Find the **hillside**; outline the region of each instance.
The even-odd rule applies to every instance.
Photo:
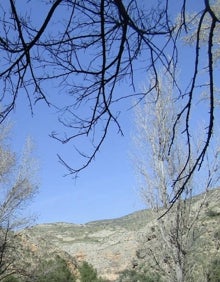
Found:
[[[148,217],[149,211],[144,210],[116,219],[91,222],[82,225],[78,225],[69,223],[58,223],[37,225],[22,232],[22,235],[26,237],[26,240],[38,249],[49,249],[58,252],[61,250],[66,252],[75,258],[78,262],[87,261],[95,267],[100,275],[110,280],[114,280],[118,277],[118,272],[122,271],[131,266],[132,259],[136,256],[136,251],[138,247],[137,233],[146,226],[146,220],[151,218]]]
[[[101,276],[112,281],[116,281],[118,274],[126,269],[131,269],[142,263],[147,258],[146,254],[140,255],[141,246],[140,239],[144,234],[148,239],[146,244],[157,244],[157,235],[152,227],[157,224],[152,212],[147,210],[143,210],[117,219],[97,221],[81,225],[66,223],[43,224],[34,226],[19,233],[20,236],[25,244],[31,246],[33,251],[46,254],[59,253],[67,254],[77,264],[83,261],[87,261],[93,265]],[[199,224],[201,226],[202,234],[196,245],[196,253],[209,255],[216,253],[216,244],[219,244],[220,238],[220,205],[220,189],[216,189],[209,193],[205,204],[200,215]],[[203,199],[203,195],[193,198],[193,209],[197,209]]]

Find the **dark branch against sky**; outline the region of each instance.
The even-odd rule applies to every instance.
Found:
[[[120,123],[120,111],[124,110],[121,102],[126,98],[136,98],[139,103],[144,97],[158,86],[158,73],[161,69],[165,70],[166,75],[172,78],[177,100],[184,99],[185,103],[183,108],[177,116],[173,129],[173,137],[170,148],[175,140],[176,134],[183,134],[187,140],[186,145],[188,157],[173,185],[184,178],[185,182],[173,199],[172,203],[179,198],[186,184],[195,170],[200,168],[209,146],[213,131],[215,112],[215,67],[213,61],[214,42],[213,37],[219,25],[219,19],[208,0],[200,4],[195,16],[199,20],[195,28],[197,36],[192,48],[196,58],[189,67],[191,75],[187,84],[189,88],[183,88],[176,75],[180,67],[181,59],[182,38],[188,31],[187,13],[191,2],[186,0],[179,1],[174,11],[171,0],[161,1],[143,5],[142,1],[100,0],[71,1],[67,0],[45,1],[40,4],[46,12],[36,23],[31,2],[27,1],[25,8],[17,1],[9,0],[6,5],[0,5],[1,18],[0,25],[1,35],[0,39],[1,61],[0,75],[1,83],[1,110],[0,117],[2,123],[15,107],[18,95],[25,94],[32,113],[37,102],[43,101],[49,106],[57,110],[59,114],[58,118],[64,129],[65,134],[61,135],[55,131],[51,133],[51,137],[65,144],[83,138],[88,138],[91,142],[91,149],[83,152],[77,148],[83,162],[79,167],[74,167],[59,155],[59,159],[66,167],[69,174],[76,175],[90,164],[100,149],[108,134],[109,129],[112,125],[116,126],[116,132],[123,134],[123,129]],[[209,94],[207,114],[207,128],[203,146],[197,156],[190,172],[185,170],[193,152],[191,119],[193,115],[192,110],[199,87],[201,92],[205,89]],[[208,39],[206,43],[202,42],[201,35],[204,22],[207,17],[211,20],[208,29]],[[151,77],[148,89],[144,92],[139,91],[140,77]],[[177,132],[175,126],[181,118],[185,120],[185,128],[182,133]],[[200,81],[200,75],[205,66],[207,71],[205,88]],[[129,85],[129,92],[122,93],[118,90],[123,82]],[[48,95],[47,83],[54,85],[54,95]],[[206,54],[207,62],[204,66],[201,54]]]

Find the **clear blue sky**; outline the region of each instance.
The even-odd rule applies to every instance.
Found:
[[[122,113],[121,120],[125,136],[117,135],[114,128],[107,138],[101,150],[97,155],[96,160],[86,170],[82,172],[77,180],[74,179],[70,176],[64,177],[66,170],[58,161],[56,154],[59,153],[71,160],[71,164],[77,163],[77,159],[72,155],[72,145],[62,145],[49,137],[49,133],[54,130],[59,129],[56,118],[56,114],[53,110],[49,111],[46,105],[38,103],[34,109],[34,116],[33,118],[28,110],[27,100],[21,95],[14,114],[9,117],[14,122],[13,141],[13,146],[15,150],[19,152],[21,150],[27,136],[31,136],[35,144],[35,152],[36,156],[39,161],[39,180],[40,186],[38,195],[28,209],[29,212],[38,215],[37,223],[54,222],[64,222],[83,223],[95,220],[119,217],[143,208],[144,206],[138,196],[136,180],[130,157],[130,153],[132,148],[131,140],[132,130],[132,111],[126,111]],[[190,56],[186,56],[185,63],[190,60]],[[129,106],[125,103],[124,107],[125,109]],[[38,1],[32,1],[37,5]],[[41,13],[41,7],[38,11]],[[53,89],[50,90],[52,95]]]

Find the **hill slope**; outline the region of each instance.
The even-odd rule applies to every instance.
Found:
[[[118,219],[97,221],[88,223],[83,225],[79,225],[67,223],[58,223],[37,225],[31,228],[23,230],[20,234],[25,242],[32,246],[33,250],[40,252],[52,253],[53,252],[57,253],[61,252],[66,253],[78,263],[82,261],[87,261],[93,265],[101,276],[112,281],[116,280],[120,272],[126,269],[134,267],[134,259],[136,266],[141,258],[137,258],[137,252],[140,248],[140,236],[144,234],[151,234],[152,226],[155,224],[152,218],[152,212],[147,210],[143,210]],[[220,201],[220,189],[216,189],[209,193],[206,203],[201,213],[199,223],[203,228],[204,231],[198,244],[197,243],[198,252],[207,252],[207,246],[200,243],[208,240],[209,244],[209,251],[211,255],[215,250],[217,241],[220,241],[220,209],[219,205]],[[193,207],[195,211],[202,201],[203,195],[193,198]],[[157,236],[154,234],[154,240],[149,241],[149,244],[157,244]],[[205,249],[199,250],[203,245]]]

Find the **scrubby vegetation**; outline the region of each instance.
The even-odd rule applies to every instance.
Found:
[[[208,271],[207,275],[206,279],[207,277],[207,282],[219,282],[220,280],[220,257],[217,258],[211,261]]]
[[[72,273],[69,268],[66,261],[59,256],[56,256],[56,259],[44,260],[37,265],[35,271],[26,277],[23,276],[9,275],[1,281],[6,282],[74,282],[78,281],[83,282],[106,282],[108,281],[99,277],[96,269],[92,265],[85,261],[80,265],[75,273]]]
[[[135,270],[124,270],[120,275],[118,282],[153,282],[158,282],[162,281],[159,276],[158,274],[150,273],[149,271],[139,272]]]
[[[34,281],[39,282],[58,282],[62,281],[69,282],[75,282],[76,278],[70,271],[65,260],[64,260],[58,256],[57,256],[55,260],[43,261],[40,265],[38,269],[39,270],[39,274],[34,279]]]
[[[101,279],[103,278],[98,277],[97,271],[92,265],[85,261],[84,261],[82,265],[79,268],[80,278],[80,282],[89,282],[87,281],[94,282],[106,282],[108,281]]]
[[[72,273],[71,272],[67,265],[66,261],[59,256],[57,256],[53,259],[47,260],[42,260],[39,265],[36,266],[35,270],[28,274],[20,276],[11,275],[7,277],[2,281],[4,282],[59,282],[63,281],[68,282],[76,282],[76,278],[74,274]]]

